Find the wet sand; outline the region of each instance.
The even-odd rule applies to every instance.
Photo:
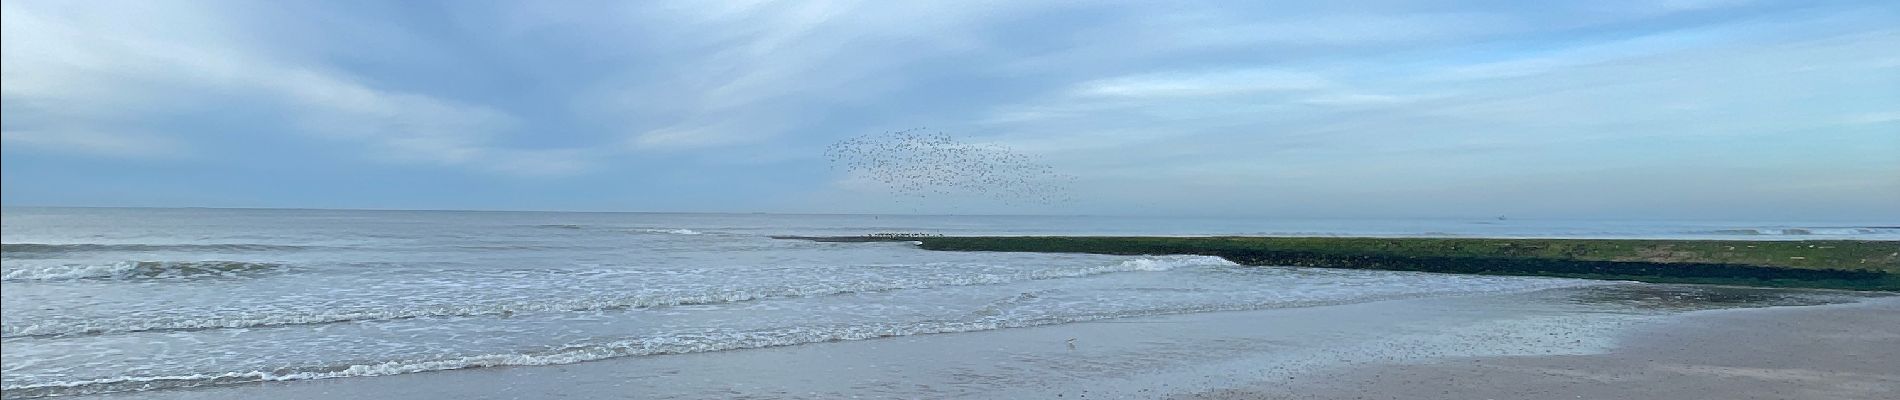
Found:
[[[1632,330],[1621,344],[1607,354],[1512,357],[1455,358],[1415,364],[1374,366],[1336,370],[1286,382],[1259,382],[1242,389],[1214,390],[1177,399],[1786,399],[1900,399],[1900,301],[1890,298],[1855,304],[1808,307],[1704,311]]]
[[[142,399],[316,399],[349,398],[462,399],[612,398],[643,399],[756,398],[1578,398],[1863,398],[1894,389],[1894,371],[1900,371],[1900,297],[1877,298],[1856,304],[1707,311],[1722,308],[1817,304],[1864,299],[1857,293],[1635,284],[1610,284],[1528,293],[1379,301],[1370,303],[1148,317],[994,331],[930,335],[734,351],[625,358],[558,366],[475,369],[404,375],[123,393],[98,397]]]

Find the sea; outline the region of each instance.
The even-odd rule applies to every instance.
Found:
[[[1764,223],[1478,219],[1394,220],[1060,216],[848,215],[8,207],[0,210],[0,391],[8,399],[170,389],[281,381],[344,379],[490,367],[563,365],[600,360],[1015,329],[1149,316],[1324,306],[1389,300],[1520,292],[1598,284],[1582,280],[1274,267],[1246,267],[1206,256],[1146,256],[924,251],[907,242],[831,243],[773,238],[888,233],[948,235],[1186,235],[1900,240],[1900,227],[1826,223]]]

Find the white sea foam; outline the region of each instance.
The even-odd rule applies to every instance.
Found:
[[[680,228],[678,229],[641,229],[640,232],[663,234],[686,235],[701,235],[703,232],[687,229]]]
[[[1788,227],[1786,228],[1744,228],[1720,229],[1698,233],[1725,235],[1776,236],[1808,236],[1812,235],[1831,236],[1889,235],[1900,234],[1900,228],[1886,227]]]
[[[105,264],[86,264],[39,266],[8,268],[0,273],[0,280],[11,281],[54,280],[65,280],[87,278],[113,277],[129,272],[135,268],[134,264],[125,262]]]
[[[880,322],[827,326],[805,326],[758,330],[727,330],[697,331],[687,334],[571,344],[539,351],[389,361],[377,363],[254,371],[115,377],[4,386],[10,398],[27,398],[275,381],[309,380],[392,375],[434,371],[490,367],[559,365],[623,357],[706,352],[797,345],[801,344],[1028,327],[1143,316],[1319,306],[1442,295],[1529,291],[1548,288],[1600,284],[1566,280],[1544,280],[1529,284],[1452,286],[1422,290],[1402,290],[1380,293],[1361,292],[1350,294],[1338,292],[1289,293],[1286,297],[1258,302],[1146,308],[1060,315],[1015,316],[998,313],[983,313],[961,320],[909,322]],[[1189,265],[1206,265],[1202,259],[1185,259],[1180,262],[1128,262],[1123,264],[1162,271]],[[1034,295],[1026,294],[1005,301],[1021,301]]]
[[[184,252],[207,253],[270,252],[284,252],[316,249],[318,247],[296,245],[248,243],[173,243],[169,244],[155,243],[0,243],[0,258],[57,258],[72,254],[110,252]]]
[[[41,265],[10,267],[0,272],[0,280],[11,281],[45,281],[87,279],[137,279],[170,278],[198,276],[229,276],[266,271],[281,268],[282,264],[227,261],[125,261],[116,263]]]
[[[1894,228],[1853,227],[1852,227],[1847,228],[1808,228],[1809,233],[1817,235],[1861,235],[1900,234],[1900,229]]]
[[[0,274],[7,294],[0,334],[8,344],[2,398],[258,381],[377,375],[501,365],[542,365],[654,353],[704,351],[871,337],[1002,328],[1124,316],[1310,305],[1572,285],[1579,281],[1284,267],[1237,267],[1213,257],[1119,257],[1106,255],[921,251],[906,237],[890,243],[862,244],[764,240],[766,234],[851,235],[867,232],[938,232],[951,235],[1096,234],[1157,235],[1235,234],[1258,230],[1336,235],[1408,235],[1427,232],[1472,236],[1815,238],[1883,239],[1897,235],[1818,225],[1780,224],[1729,225],[1550,223],[1529,220],[1492,223],[1437,222],[1159,221],[1104,218],[496,213],[275,210],[45,210],[8,208]],[[267,260],[285,265],[256,271],[113,263],[123,261]],[[1709,231],[1724,228],[1808,228],[1811,236],[1719,236]]]
[[[444,317],[508,315],[535,312],[570,312],[731,303],[776,298],[805,297],[956,286],[997,285],[1024,281],[1071,278],[1123,272],[1158,272],[1190,267],[1231,266],[1236,264],[1221,258],[1209,256],[1156,256],[1131,259],[1112,264],[1075,268],[1056,268],[1005,274],[970,274],[881,281],[836,282],[812,285],[718,291],[705,293],[682,293],[605,297],[529,303],[363,309],[337,309],[297,314],[236,314],[197,316],[182,318],[151,317],[70,321],[43,321],[38,323],[0,326],[0,337],[56,336],[136,332],[268,327],[357,321]],[[108,273],[87,271],[90,275]]]

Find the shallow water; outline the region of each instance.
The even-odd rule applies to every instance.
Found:
[[[770,235],[852,235],[876,232],[963,234],[1283,234],[1624,237],[1702,237],[1726,231],[1800,228],[1803,236],[1885,237],[1887,230],[1782,224],[1739,225],[1488,221],[1302,221],[1061,217],[977,217],[150,209],[8,209],[4,211],[0,337],[0,384],[7,398],[174,388],[246,382],[345,378],[512,365],[555,365],[613,358],[717,351],[938,333],[986,331],[1141,316],[1292,307],[1601,285],[1579,280],[1236,266],[1216,258],[1191,256],[1134,257],[1060,254],[929,252],[901,243],[827,243],[770,239]],[[1612,293],[1594,301],[1627,301]]]
[[[1626,340],[1651,337],[1641,332],[1671,325],[1696,310],[1741,308],[1862,301],[1880,295],[1854,292],[1772,289],[1744,301],[1722,295],[1728,287],[1612,283],[1529,292],[1422,298],[1325,306],[1151,316],[951,334],[919,335],[743,350],[635,357],[544,367],[488,368],[343,379],[314,380],[108,394],[102,398],[149,400],[299,399],[368,398],[441,399],[576,398],[605,399],[1074,398],[1167,398],[1271,384],[1329,380],[1341,371],[1372,364],[1431,364],[1472,357],[1602,354],[1624,346]],[[1891,297],[1850,306],[1895,307]],[[1724,298],[1707,304],[1683,301],[1692,298]]]

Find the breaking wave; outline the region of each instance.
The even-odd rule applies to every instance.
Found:
[[[678,228],[636,228],[630,229],[622,227],[610,227],[572,224],[540,224],[542,225],[531,225],[537,228],[567,230],[598,230],[637,233],[688,235],[700,235],[705,233],[703,232],[690,229]]]
[[[625,357],[706,352],[788,346],[816,343],[1032,327],[1122,318],[1208,312],[1307,307],[1402,299],[1448,294],[1471,294],[1510,291],[1524,291],[1604,283],[1553,280],[1529,287],[1476,287],[1342,297],[1316,296],[1250,303],[1164,307],[1062,315],[1016,316],[986,312],[963,319],[819,326],[804,326],[757,330],[716,330],[669,336],[623,339],[563,345],[520,352],[403,360],[359,364],[282,368],[265,371],[222,372],[173,375],[131,376],[4,386],[9,398],[30,398],[63,395],[77,395],[264,382],[364,377],[490,367],[558,365]]]
[[[90,279],[149,279],[218,276],[224,277],[256,274],[282,269],[283,264],[271,263],[228,261],[127,261],[108,264],[77,264],[7,268],[0,272],[0,281],[48,281]]]
[[[1224,259],[1210,256],[1157,256],[1138,258],[1111,264],[1079,268],[1062,268],[1003,274],[971,274],[896,281],[873,281],[822,283],[799,286],[729,290],[692,294],[679,293],[608,297],[546,302],[460,306],[432,306],[351,310],[339,309],[311,313],[287,314],[215,315],[190,318],[138,318],[74,321],[48,321],[27,325],[11,325],[0,327],[0,338],[44,336],[86,335],[160,331],[174,331],[307,325],[355,321],[450,317],[501,316],[534,312],[578,312],[729,303],[778,298],[823,296],[956,286],[996,285],[1033,280],[1073,278],[1121,272],[1157,272],[1189,267],[1236,265]]]
[[[65,254],[99,252],[144,252],[167,251],[198,252],[250,252],[293,251],[307,249],[307,246],[235,243],[229,244],[111,244],[89,243],[64,244],[16,243],[0,243],[0,255],[9,258],[21,258],[54,257]]]
[[[1752,228],[1720,229],[1698,233],[1722,235],[1779,236],[1804,236],[1815,235],[1838,236],[1879,235],[1893,235],[1900,234],[1900,227],[1807,227],[1803,228]]]
[[[640,232],[649,233],[665,234],[684,235],[701,235],[703,232],[687,229],[641,229]]]

